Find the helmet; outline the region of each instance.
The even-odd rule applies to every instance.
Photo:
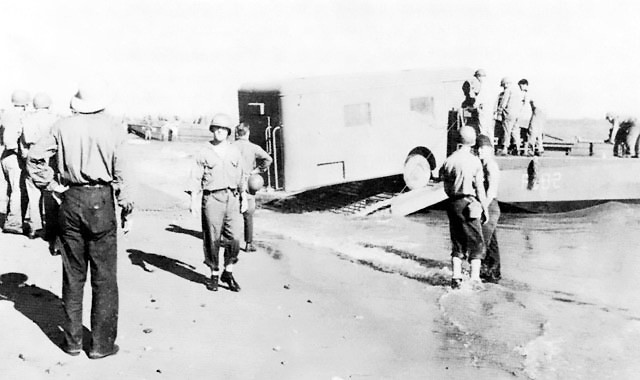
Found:
[[[476,133],[474,128],[470,126],[464,126],[460,128],[459,133],[460,137],[460,141],[463,145],[467,145],[470,146],[475,145],[476,141]]]
[[[43,93],[38,93],[34,96],[33,101],[33,105],[35,109],[45,109],[50,107],[52,103],[51,99],[47,94]]]
[[[502,79],[500,83],[500,86],[504,87],[510,85],[511,83],[511,82],[510,78],[506,77],[502,78]]]
[[[474,76],[477,77],[486,77],[486,73],[485,70],[481,69],[479,69],[475,71]]]
[[[18,89],[20,90],[15,90],[12,94],[11,98],[11,102],[16,106],[27,106],[30,102],[31,100],[30,95],[27,91]]]
[[[249,193],[253,195],[254,194],[263,187],[264,183],[264,180],[262,176],[258,174],[252,174],[248,179],[248,189]]]
[[[477,136],[476,143],[477,148],[488,147],[492,148],[492,143],[490,138],[487,135],[481,134]]]
[[[220,127],[228,129],[229,133],[231,134],[233,127],[232,122],[229,116],[225,114],[219,113],[214,115],[211,121],[209,126],[210,130],[215,126],[216,127]]]

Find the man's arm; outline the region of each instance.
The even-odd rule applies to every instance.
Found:
[[[497,198],[497,194],[499,186],[500,178],[500,170],[496,162],[492,161],[488,166],[489,178],[489,184],[488,188],[486,192],[487,200],[487,205],[492,202],[492,200]]]
[[[113,180],[112,185],[114,189],[118,205],[123,208],[123,210],[127,215],[133,211],[133,201],[131,191],[131,175],[129,174],[128,157],[126,139],[123,132],[116,147],[113,160]]]
[[[54,180],[54,171],[48,163],[48,160],[57,152],[58,146],[56,138],[53,134],[46,135],[30,148],[26,163],[28,175],[33,181],[36,186],[45,190],[54,191],[60,188],[61,186],[58,182]]]
[[[190,212],[195,215],[197,208],[197,201],[201,188],[202,179],[204,174],[204,164],[203,157],[199,154],[198,154],[191,168],[189,177],[185,191],[190,197]]]
[[[255,174],[261,172],[266,172],[269,167],[272,164],[273,160],[271,156],[259,146],[255,145],[255,155],[257,166],[250,174]]]

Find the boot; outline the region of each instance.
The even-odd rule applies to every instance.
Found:
[[[218,289],[218,276],[216,275],[212,275],[210,279],[206,284],[206,288],[211,291],[217,291]]]
[[[235,280],[233,276],[232,272],[223,271],[222,276],[221,274],[220,280],[225,283],[226,283],[229,289],[230,290],[234,292],[239,292],[241,289],[239,285]]]

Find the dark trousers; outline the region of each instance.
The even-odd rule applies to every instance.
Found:
[[[112,187],[108,186],[100,187],[70,187],[64,194],[64,198],[60,208],[60,226],[61,238],[64,248],[62,255],[63,263],[63,282],[62,297],[68,323],[65,329],[65,337],[70,348],[82,348],[83,328],[82,320],[83,298],[83,290],[87,275],[87,268],[90,266],[92,294],[91,319],[92,342],[91,349],[101,352],[106,352],[112,349],[116,338],[119,305],[117,279],[117,225]]]
[[[469,218],[468,204],[476,198],[470,197],[457,198],[450,199],[447,211],[450,224],[450,234],[452,245],[452,257],[456,257],[469,260],[478,259],[482,260],[485,256],[485,247],[483,239],[481,222],[479,218]]]
[[[244,241],[247,243],[251,243],[253,240],[254,215],[256,207],[255,198],[253,195],[248,195],[247,201],[248,205],[247,211],[243,212],[244,228]]]
[[[224,257],[224,266],[230,264],[234,264],[238,261],[239,247],[239,234],[241,219],[239,197],[230,190],[221,190],[212,192],[204,192],[202,200],[202,221],[204,252],[204,263],[214,271],[219,271],[219,251],[223,244],[224,239],[225,252]]]
[[[498,201],[494,199],[489,206],[489,220],[482,226],[482,230],[486,249],[486,256],[482,263],[482,270],[485,275],[500,278],[500,255],[497,234],[497,226],[500,215],[500,210]]]

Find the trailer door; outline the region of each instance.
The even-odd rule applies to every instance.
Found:
[[[240,91],[238,94],[240,120],[249,124],[251,129],[250,141],[262,147],[274,160],[274,162],[266,173],[262,174],[267,188],[276,190],[284,188],[284,155],[282,134],[280,93],[276,91]]]

